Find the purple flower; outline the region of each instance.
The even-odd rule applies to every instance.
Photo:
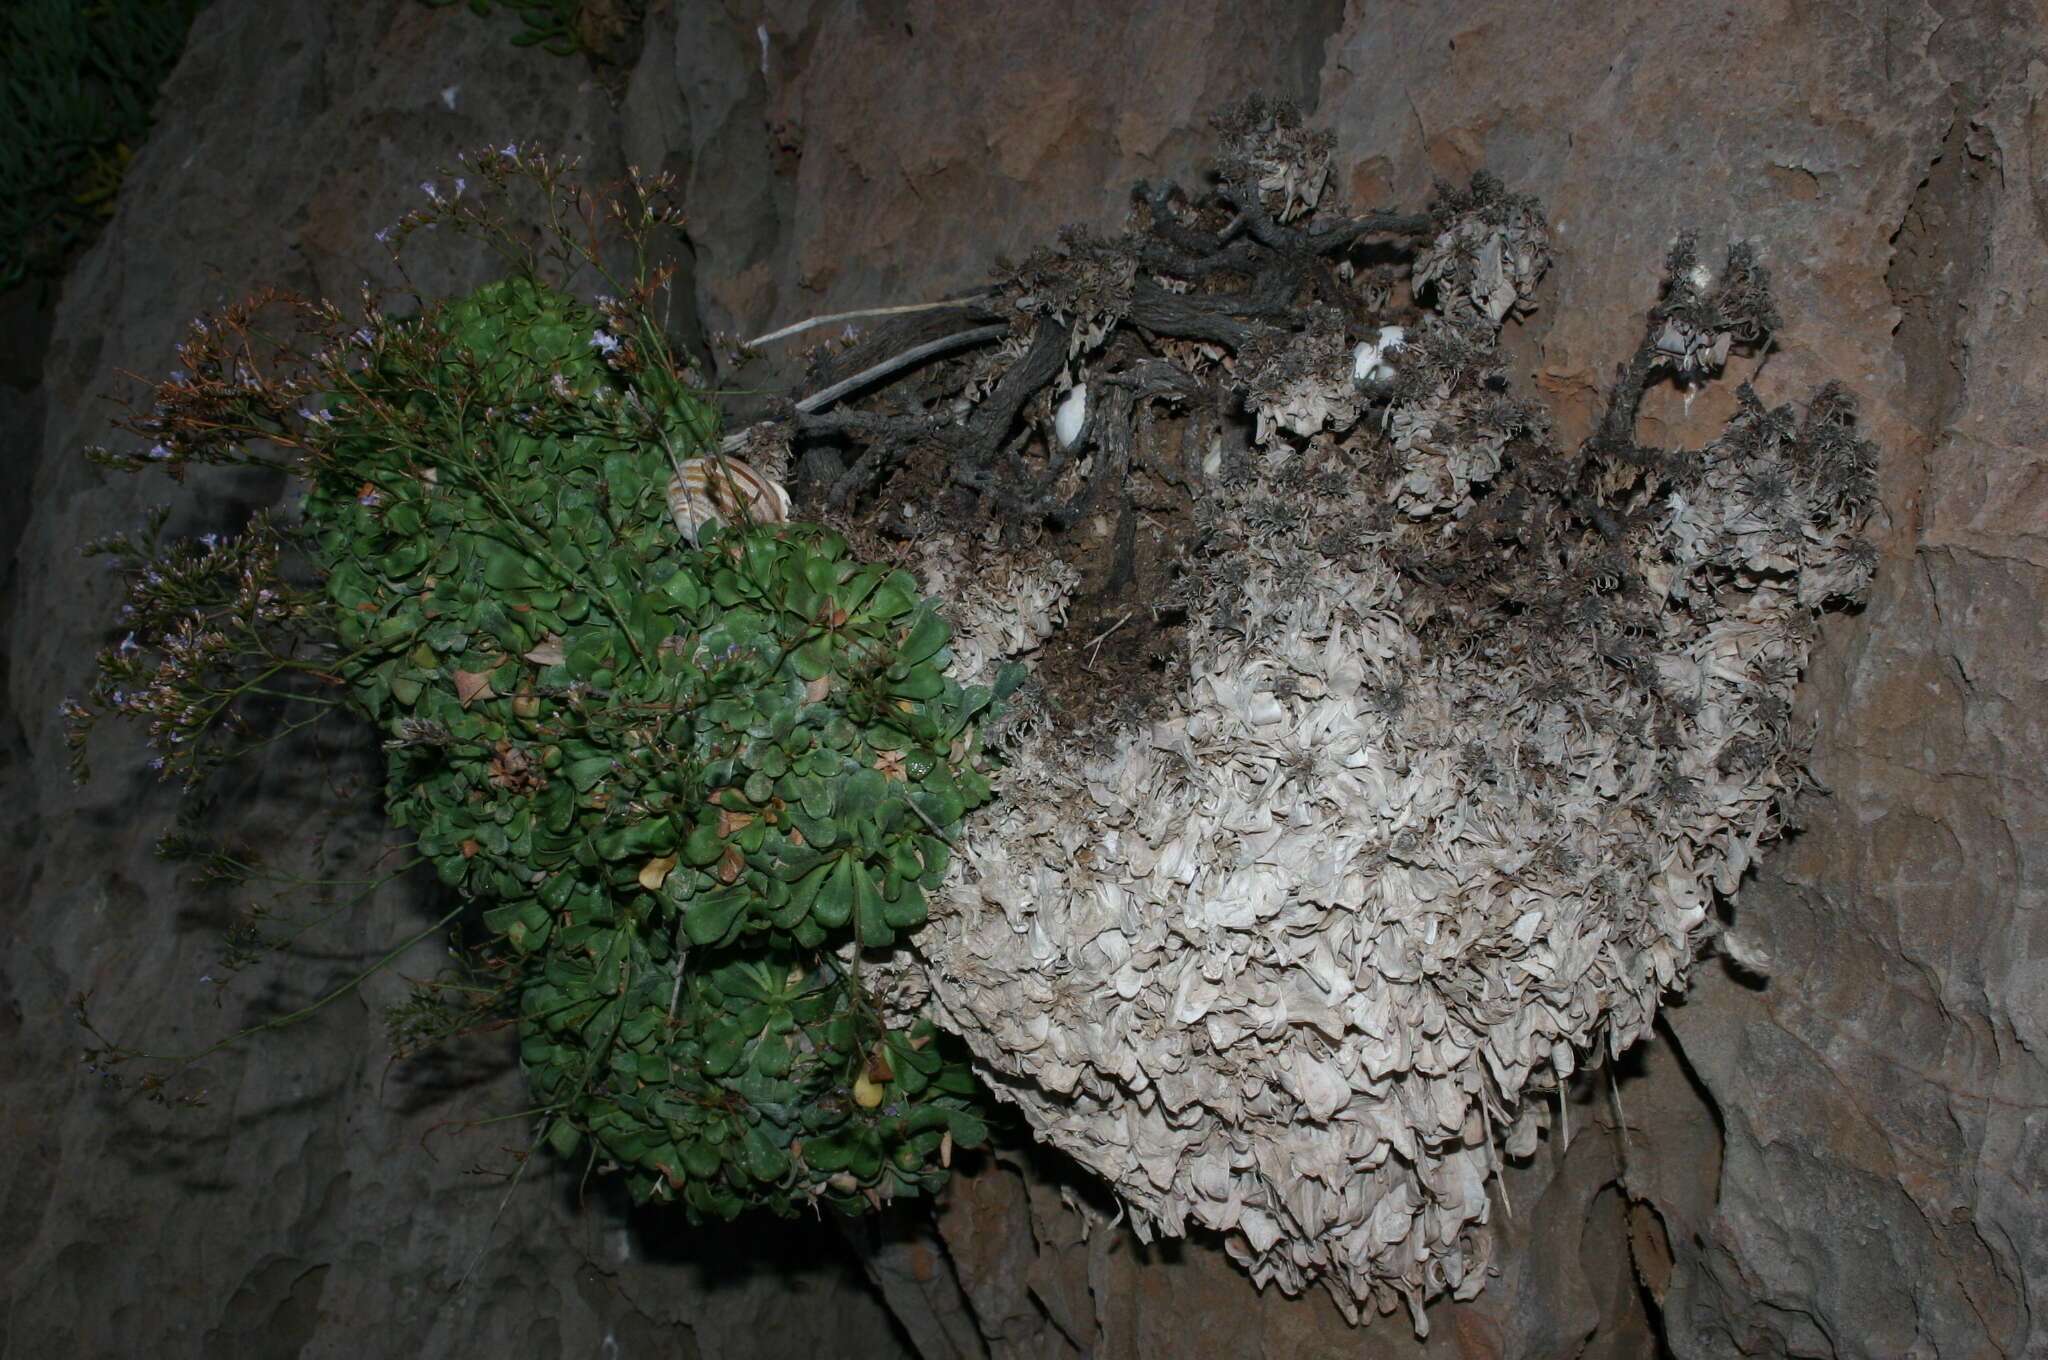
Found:
[[[621,343],[618,338],[603,330],[594,332],[589,343],[600,350],[602,354],[609,355],[617,351],[620,347]]]

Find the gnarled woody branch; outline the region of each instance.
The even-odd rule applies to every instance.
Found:
[[[1170,204],[1182,191],[1171,181],[1155,186],[1140,181],[1132,193],[1150,209],[1150,236],[1124,245],[1147,272],[1194,282],[1221,272],[1253,274],[1249,291],[1206,295],[1177,294],[1142,274],[1132,284],[1123,320],[1155,336],[1219,345],[1236,353],[1264,329],[1289,322],[1293,299],[1305,284],[1326,292],[1326,280],[1305,277],[1313,257],[1337,253],[1367,235],[1418,236],[1431,227],[1431,214],[1369,214],[1306,232],[1272,223],[1252,195],[1246,197],[1230,227],[1209,235],[1181,223]],[[998,482],[994,469],[1023,405],[1056,375],[1065,356],[1068,328],[1040,326],[1024,359],[1011,367],[961,428],[947,415],[884,417],[869,413],[822,417],[823,409],[853,392],[948,353],[1001,337],[1013,323],[994,322],[934,338],[920,338],[795,402],[794,429],[799,436],[855,435],[873,444],[831,488],[827,499],[838,506],[879,477],[887,454],[912,439],[933,438],[953,450],[956,482],[986,492]],[[759,338],[758,345],[844,318],[979,309],[970,300],[848,311],[805,321]],[[1042,514],[1041,494],[1025,502]]]

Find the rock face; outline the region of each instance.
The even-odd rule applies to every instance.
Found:
[[[7,579],[5,794],[14,811],[0,1002],[8,1354],[591,1354],[1137,1355],[1325,1353],[1624,1357],[1652,1353],[1657,1330],[1677,1356],[2024,1355],[2047,1349],[2048,1073],[2043,668],[2048,335],[2048,79],[2041,12],[2022,5],[1606,5],[1029,7],[971,22],[943,3],[650,5],[638,59],[619,80],[502,41],[513,25],[408,3],[221,0],[202,17],[106,237],[65,288],[39,386],[0,405],[21,472],[0,522],[21,530]],[[175,804],[109,742],[85,790],[66,779],[57,702],[83,687],[116,592],[76,545],[137,520],[150,489],[83,463],[119,371],[161,372],[184,320],[258,282],[344,296],[384,267],[370,234],[413,204],[414,184],[468,146],[537,139],[611,172],[629,162],[679,173],[695,220],[685,259],[702,337],[751,335],[806,315],[943,296],[1073,220],[1113,228],[1131,180],[1189,173],[1215,107],[1254,90],[1297,99],[1337,134],[1354,207],[1405,206],[1482,165],[1544,205],[1560,255],[1534,315],[1509,337],[1529,382],[1583,431],[1607,376],[1591,368],[1635,336],[1673,237],[1756,241],[1790,323],[1755,383],[1774,402],[1841,376],[1882,449],[1881,562],[1868,608],[1825,624],[1801,705],[1818,724],[1805,834],[1769,855],[1731,907],[1748,970],[1707,968],[1652,1046],[1578,1090],[1561,1136],[1510,1174],[1498,1278],[1472,1303],[1437,1306],[1426,1345],[1391,1318],[1358,1337],[1324,1301],[1257,1294],[1210,1242],[1137,1246],[1086,1183],[1036,1154],[994,1159],[961,1180],[934,1223],[862,1224],[850,1236],[874,1286],[816,1234],[689,1234],[628,1218],[538,1162],[512,1186],[465,1169],[509,1166],[514,1123],[421,1138],[438,1122],[521,1108],[520,1079],[491,1035],[432,1072],[385,1068],[380,1008],[403,990],[383,977],[301,1025],[208,1057],[166,1094],[208,1093],[190,1109],[106,1089],[76,1063],[75,994],[108,1036],[174,1052],[311,1002],[431,919],[402,885],[223,991],[208,983],[230,897],[180,876],[149,853]],[[282,862],[370,865],[382,849],[374,821],[330,818],[319,789],[370,769],[364,751],[306,746],[283,752],[220,793]],[[1646,441],[1700,443],[1729,414],[1731,382],[1647,408]],[[281,493],[257,478],[184,490],[175,525],[212,529]],[[411,262],[416,286],[436,294],[486,278],[489,260],[453,247]]]
[[[151,855],[176,800],[114,742],[102,750],[92,784],[71,788],[54,724],[57,703],[86,684],[91,653],[108,642],[117,584],[79,545],[138,519],[145,499],[176,496],[185,530],[223,529],[283,491],[257,477],[172,489],[100,472],[77,453],[102,438],[117,372],[163,373],[185,321],[263,281],[313,294],[351,296],[360,280],[392,281],[371,234],[420,201],[417,184],[463,149],[538,138],[616,174],[621,125],[600,88],[578,84],[579,68],[505,46],[511,25],[397,0],[341,8],[315,3],[217,5],[197,25],[111,231],[67,284],[39,390],[47,458],[17,451],[17,501],[35,505],[18,542],[10,599],[6,799],[13,812],[0,1018],[4,1047],[5,1352],[9,1354],[318,1356],[902,1354],[897,1327],[838,1242],[771,1224],[718,1239],[630,1229],[615,1205],[540,1162],[515,1185],[502,1179],[529,1140],[521,1125],[463,1126],[471,1111],[518,1112],[528,1096],[501,1034],[422,1069],[388,1068],[382,1013],[405,989],[390,973],[266,1044],[212,1054],[168,1089],[169,1105],[105,1085],[79,1066],[72,998],[90,991],[90,1015],[108,1038],[179,1054],[317,1000],[428,922],[416,890],[394,886],[369,894],[344,932],[306,934],[285,963],[219,988],[222,928],[250,901],[274,908],[273,938],[321,912],[312,889],[213,891]],[[374,750],[283,747],[221,790],[235,833],[284,869],[324,876],[375,876],[385,834],[372,819],[329,816],[323,786],[374,779]],[[482,253],[450,248],[416,262],[422,291],[463,291],[490,276]],[[431,938],[403,958],[399,972],[432,975],[446,947]]]

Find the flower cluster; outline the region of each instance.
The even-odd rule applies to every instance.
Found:
[[[336,702],[328,633],[316,594],[288,584],[280,567],[287,540],[270,515],[258,514],[241,533],[160,543],[164,515],[157,513],[144,535],[119,534],[87,546],[86,554],[104,558],[129,581],[121,613],[124,637],[98,654],[96,679],[86,699],[64,701],[74,771],[82,780],[88,772],[86,749],[89,733],[100,717],[111,713],[142,721],[154,752],[151,768],[194,785],[224,760],[316,717]],[[282,718],[277,709],[286,704],[312,707],[313,718]]]

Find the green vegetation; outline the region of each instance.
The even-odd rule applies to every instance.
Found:
[[[103,654],[90,703],[73,705],[79,739],[108,710],[147,719],[163,770],[196,781],[222,760],[295,725],[293,699],[367,718],[384,740],[387,812],[446,884],[477,905],[490,941],[459,979],[442,980],[400,1018],[405,1037],[448,1032],[495,1008],[514,1013],[546,1143],[623,1171],[637,1200],[678,1200],[695,1216],[824,1203],[851,1212],[942,1184],[953,1149],[987,1137],[966,1060],[864,972],[865,952],[895,945],[922,924],[963,816],[992,793],[977,729],[1003,696],[946,675],[948,629],[906,573],[851,560],[840,537],[814,525],[708,522],[691,545],[670,521],[671,470],[715,450],[716,418],[653,319],[663,276],[641,276],[596,308],[574,300],[524,258],[513,276],[399,322],[368,306],[360,327],[329,302],[290,304],[325,343],[307,356],[256,330],[267,299],[199,322],[138,432],[156,441],[147,452],[102,461],[181,472],[188,462],[290,466],[311,481],[301,530],[262,520],[241,536],[164,548],[126,539],[108,548],[132,573],[127,640]],[[604,206],[559,187],[560,167],[509,148],[487,153],[433,200],[398,233],[447,224],[502,244],[518,239],[477,200],[522,178],[541,186],[561,240],[577,225],[608,219],[635,243],[679,218],[648,185]],[[463,998],[451,1024],[432,1014],[449,993]],[[598,244],[573,240],[577,259],[599,268]],[[290,585],[295,553],[319,585]]]
[[[525,46],[544,44],[547,51],[559,55],[571,55],[582,48],[579,26],[583,0],[499,0],[500,4],[518,14],[524,26],[511,40],[514,45]],[[488,16],[491,8],[490,0],[467,0],[468,7],[479,16]],[[427,5],[445,7],[455,4],[458,0],[423,0]]]
[[[90,241],[110,214],[128,158],[147,132],[158,87],[181,53],[192,20],[211,0],[13,0],[0,10],[0,122],[8,131],[0,141],[0,292],[31,278],[54,278],[74,250]]]

